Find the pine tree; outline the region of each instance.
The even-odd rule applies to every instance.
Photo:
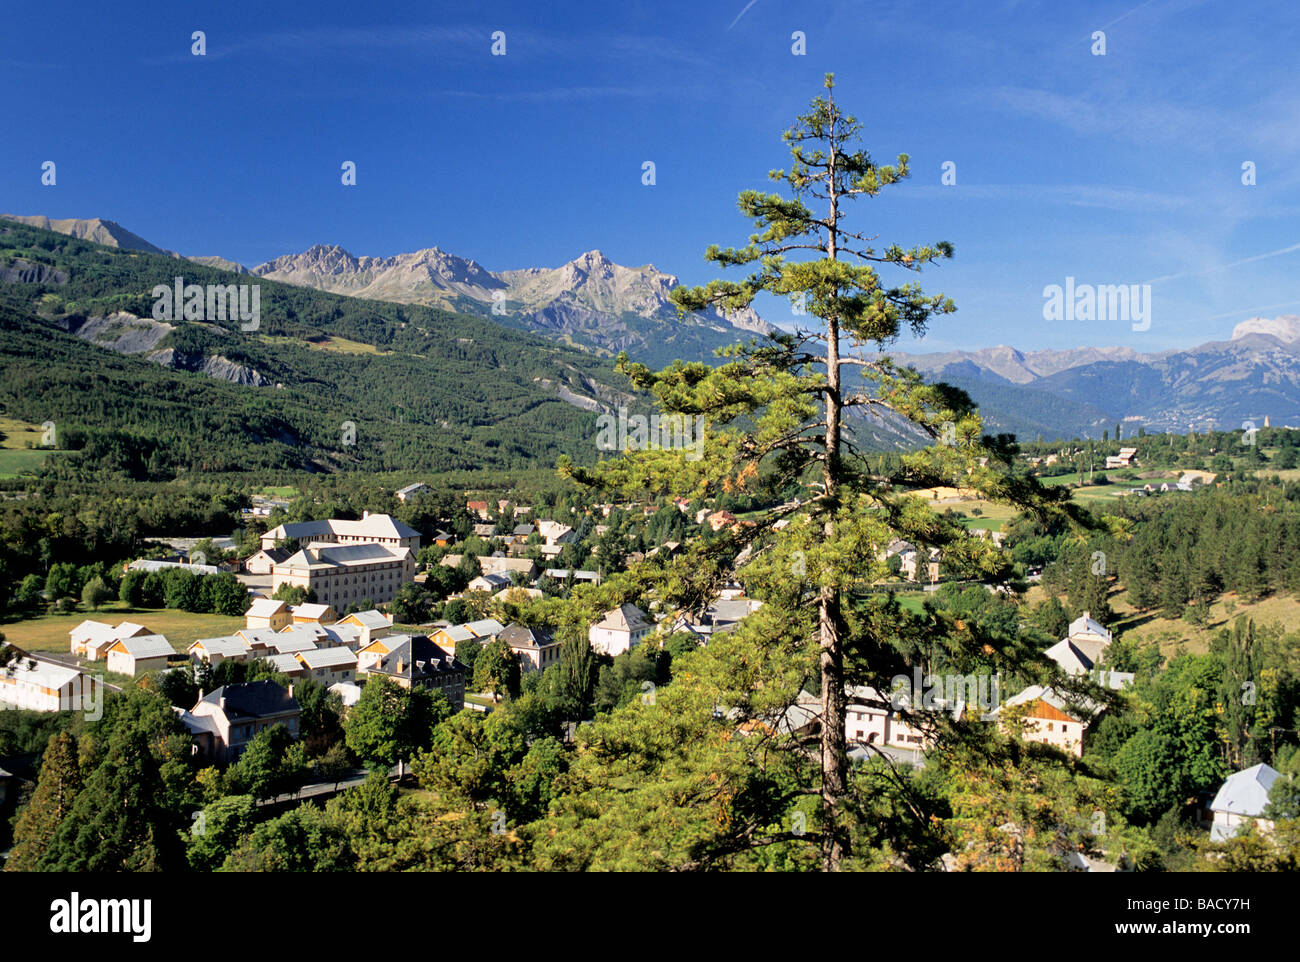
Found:
[[[558,677],[558,695],[568,718],[574,720],[586,718],[593,703],[598,674],[598,663],[587,636],[579,631],[568,631],[562,636],[559,663],[556,669]]]
[[[14,844],[4,867],[5,871],[33,871],[71,810],[77,795],[82,789],[82,781],[75,738],[67,733],[58,733],[50,739],[43,758],[36,788],[29,802],[19,815],[14,832]]]
[[[908,157],[900,154],[895,165],[879,165],[855,145],[862,126],[835,104],[833,78],[827,75],[826,91],[784,136],[794,163],[772,174],[793,196],[744,190],[738,204],[756,228],[745,248],[709,247],[706,258],[724,267],[755,265],[749,278],[672,291],[680,311],[746,309],[760,292],[798,299],[820,326],[726,350],[722,366],[679,362],[657,373],[620,357],[620,368],[668,413],[704,418],[707,427],[700,459],[669,450],[640,451],[582,470],[563,459],[560,470],[582,481],[624,491],[711,500],[760,492],[766,504],[793,483],[806,483],[813,493],[803,504],[755,511],[749,527],[719,532],[692,546],[656,577],[659,601],[682,612],[700,612],[733,573],[741,548],[757,547],[745,571],[750,592],[767,600],[786,643],[798,645],[794,665],[811,664],[820,706],[820,749],[816,760],[820,829],[798,837],[819,843],[822,868],[834,871],[851,855],[851,795],[846,742],[846,684],[879,684],[903,664],[902,645],[918,660],[923,650],[968,669],[987,647],[938,617],[924,649],[909,645],[917,630],[900,607],[877,596],[849,609],[844,600],[888,576],[882,549],[897,536],[942,551],[945,569],[998,581],[1010,576],[1010,558],[909,492],[939,484],[972,487],[989,499],[1034,507],[1044,518],[1083,515],[1067,507],[1069,492],[1010,475],[1015,450],[1009,438],[982,437],[980,420],[965,392],[933,383],[883,357],[863,357],[856,349],[879,350],[908,328],[919,336],[932,318],[956,310],[944,295],[925,295],[914,281],[887,287],[877,270],[913,272],[953,255],[951,244],[875,247],[869,232],[853,231],[844,222],[847,201],[874,196],[908,177]],[[897,472],[885,478],[872,472],[845,435],[845,416],[857,410],[888,411],[915,424],[937,442],[927,449],[900,455]],[[807,252],[817,259],[788,263],[791,252]],[[760,661],[779,643],[769,639]]]
[[[1140,542],[1132,547],[1125,557],[1123,564],[1125,586],[1128,591],[1128,602],[1139,611],[1146,611],[1156,606],[1160,598],[1159,567],[1151,555],[1149,542]]]
[[[1189,580],[1185,558],[1179,553],[1176,563],[1162,571],[1160,594],[1161,614],[1168,619],[1181,618],[1185,611],[1190,595]]]
[[[162,802],[168,796],[158,761],[153,757],[145,733],[126,725],[110,736],[106,755],[88,779],[39,862],[40,870],[88,872],[159,871],[185,865],[180,833],[183,823],[176,813],[167,809]]]

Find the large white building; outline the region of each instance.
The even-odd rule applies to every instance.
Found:
[[[0,671],[0,708],[17,709],[46,712],[63,711],[90,711],[97,705],[102,706],[103,690],[98,680],[73,668],[35,658],[25,653],[21,653]]]
[[[361,520],[332,519],[316,521],[284,523],[261,535],[262,549],[274,548],[277,541],[296,538],[303,545],[373,543],[398,548],[409,548],[414,553],[420,549],[420,535],[416,530],[387,514],[370,514],[367,510]]]
[[[617,655],[640,643],[650,632],[653,627],[646,614],[634,605],[625,604],[606,613],[602,620],[592,625],[589,631],[589,641],[594,650],[611,655]]]
[[[320,544],[304,548],[273,568],[273,593],[286,584],[301,587],[315,593],[316,601],[340,610],[368,599],[373,604],[382,604],[393,600],[401,586],[413,581],[415,565],[412,548],[378,543]]]
[[[846,741],[856,743],[914,749],[928,748],[932,740],[927,733],[904,720],[896,705],[896,699],[885,695],[871,686],[854,686],[847,692],[846,707]],[[820,699],[813,696],[811,701],[820,709]]]

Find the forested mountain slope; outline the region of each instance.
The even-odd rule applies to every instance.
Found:
[[[188,471],[228,471],[265,466],[327,471],[340,468],[474,469],[550,465],[560,452],[594,457],[597,411],[633,400],[609,361],[480,319],[425,307],[360,300],[227,272],[161,255],[105,247],[43,229],[0,220],[0,407],[6,415],[33,423],[55,422],[59,446],[77,448],[81,454],[52,461],[61,472],[110,471],[135,478],[169,478]],[[260,284],[260,318],[256,331],[243,331],[239,320],[153,321],[154,285],[172,285],[179,274],[186,284]]]

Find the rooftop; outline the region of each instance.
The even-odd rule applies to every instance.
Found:
[[[220,705],[224,697],[226,715],[230,718],[258,718],[301,711],[299,704],[285,688],[270,680],[228,685],[216,689],[199,700],[214,705]]]
[[[1281,773],[1267,764],[1261,763],[1227,777],[1209,807],[1214,811],[1254,817],[1261,816],[1269,800],[1269,793]]]

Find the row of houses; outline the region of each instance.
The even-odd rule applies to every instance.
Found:
[[[466,509],[471,515],[476,516],[486,522],[491,516],[489,505],[486,500],[471,500],[466,502]],[[517,518],[531,514],[532,507],[524,505],[514,505],[512,512],[512,517]],[[500,499],[497,503],[497,515],[503,515],[512,506],[508,500]]]
[[[561,642],[548,630],[514,624],[507,626],[492,617],[462,624],[440,628],[431,635],[432,641],[453,655],[459,645],[471,641],[480,644],[499,639],[506,643],[519,660],[521,669],[526,672],[544,670],[559,661]],[[616,656],[642,643],[658,627],[652,618],[635,605],[625,604],[608,611],[588,628],[588,639],[594,652]],[[691,631],[700,643],[704,643],[716,627],[712,624],[694,624],[683,618],[667,628],[670,632]],[[747,599],[728,602],[718,601],[719,606],[729,606],[726,617],[734,619],[725,622],[728,628],[755,609]]]
[[[548,519],[535,522],[520,522],[508,534],[498,535],[494,527],[475,525],[475,533],[502,541],[505,547],[505,553],[510,557],[522,557],[535,548],[544,559],[550,560],[558,556],[566,545],[576,541],[577,535],[572,526]],[[489,530],[480,532],[481,527]]]
[[[1146,483],[1145,485],[1130,487],[1124,494],[1142,497],[1159,493],[1182,492],[1193,492],[1198,483],[1202,484],[1209,483],[1204,479],[1205,472],[1186,472],[1175,482]],[[1208,475],[1212,480],[1216,475]]]
[[[1025,740],[1052,745],[1076,757],[1082,754],[1086,733],[1101,713],[1101,706],[1091,700],[1067,696],[1048,686],[1035,685],[1025,689],[983,716],[985,720],[1003,723],[1007,710],[1021,705],[1024,711],[1019,735]],[[846,739],[852,744],[918,751],[931,747],[932,734],[907,720],[905,703],[865,685],[849,689],[846,716]],[[1229,776],[1207,806],[1203,823],[1209,826],[1212,840],[1222,842],[1252,823],[1267,832],[1273,823],[1264,817],[1271,789],[1281,774],[1270,766],[1261,763]],[[1069,626],[1066,637],[1045,652],[1067,675],[1078,677],[1087,674],[1104,687],[1118,690],[1133,684],[1133,674],[1099,670],[1102,654],[1112,641],[1112,633],[1085,612]],[[782,718],[781,726],[790,732],[817,731],[820,718],[820,698],[803,692]],[[961,711],[961,706],[936,698],[935,709]]]
[[[331,606],[319,603],[290,606],[276,599],[257,599],[246,614],[246,627],[228,636],[198,640],[187,649],[192,660],[216,663],[228,659],[243,661],[262,658],[290,679],[310,679],[327,687],[353,685],[368,675],[385,675],[404,687],[429,687],[443,692],[455,711],[464,706],[465,667],[426,636],[396,633],[392,619],[376,609],[354,612],[339,619]],[[360,692],[343,692],[346,701]]]
[[[971,675],[961,684],[941,691],[925,706],[967,715],[977,711],[982,718],[1008,728],[1010,713],[1018,717],[1016,725],[1023,740],[1048,744],[1077,757],[1082,755],[1086,733],[1102,710],[1094,701],[1058,691],[1050,686],[1034,685],[995,705],[971,695]],[[932,734],[910,721],[922,692],[911,690],[901,697],[897,692],[882,692],[870,686],[857,686],[847,690],[845,738],[851,744],[921,751],[932,747]],[[1069,676],[1089,675],[1105,686],[1118,690],[1133,683],[1133,674],[1099,670],[1102,654],[1112,641],[1112,634],[1086,612],[1068,626],[1066,637],[1045,652]],[[792,706],[782,724],[788,730],[803,731],[818,724],[819,698],[804,694]],[[986,684],[985,697],[997,690]]]
[[[560,643],[551,632],[540,628],[529,628],[515,624],[507,626],[495,619],[490,618],[439,629],[431,637],[432,641],[446,652],[454,656],[458,646],[467,642],[482,644],[498,639],[506,643],[519,662],[522,673],[542,671],[559,661]]]

